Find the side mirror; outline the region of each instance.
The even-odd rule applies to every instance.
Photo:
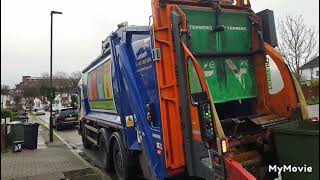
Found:
[[[209,101],[206,93],[205,92],[201,92],[199,93],[195,93],[191,95],[191,96],[193,103],[194,104],[198,106],[198,111],[201,135],[203,142],[208,149],[215,143],[216,139],[216,137],[212,120],[211,107],[210,101]]]
[[[267,9],[262,11],[258,13],[257,12],[257,16],[261,18],[263,29],[263,33],[264,41],[271,45],[273,47],[279,46],[278,45],[278,43],[277,39],[275,23],[274,18],[274,14],[272,10]]]

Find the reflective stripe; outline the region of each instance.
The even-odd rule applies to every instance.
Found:
[[[198,130],[192,130],[192,133],[196,135],[201,135],[201,132]]]
[[[157,139],[161,139],[161,136],[157,134],[152,133],[152,136]]]

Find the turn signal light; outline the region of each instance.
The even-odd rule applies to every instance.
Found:
[[[317,117],[313,117],[309,119],[313,122],[318,122],[319,121]]]
[[[227,152],[227,144],[226,140],[222,140],[221,142],[222,152],[223,153]]]
[[[245,6],[248,5],[248,0],[244,0],[243,2]]]

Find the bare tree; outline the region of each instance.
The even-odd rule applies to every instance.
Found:
[[[16,92],[15,94],[14,92],[13,99],[14,103],[15,101],[15,106],[17,110],[18,111],[22,110],[22,101],[21,103],[22,98],[22,94]]]
[[[80,78],[81,80],[82,75],[81,71],[75,71],[71,73],[69,77],[70,81],[70,82],[72,85],[73,91],[76,87],[77,88]]]
[[[41,72],[41,77],[49,79],[50,78],[50,74],[47,72],[43,72],[42,74]]]
[[[1,85],[1,94],[8,94],[10,91],[10,87],[7,85]]]
[[[302,15],[294,15],[290,14],[285,16],[285,18],[279,21],[278,25],[279,39],[279,43],[278,50],[283,56],[287,64],[290,69],[294,74],[299,82],[302,77],[302,71],[300,67],[311,60],[319,54],[318,36],[318,32],[313,28],[306,25],[304,19]]]

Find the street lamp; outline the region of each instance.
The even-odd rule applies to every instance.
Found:
[[[52,108],[53,97],[52,82],[52,39],[53,35],[52,37],[53,31],[53,14],[62,14],[62,12],[55,11],[51,11],[50,16],[51,14],[51,33],[50,44],[51,42],[50,47],[50,131],[49,136],[50,142],[53,142],[53,125]]]

